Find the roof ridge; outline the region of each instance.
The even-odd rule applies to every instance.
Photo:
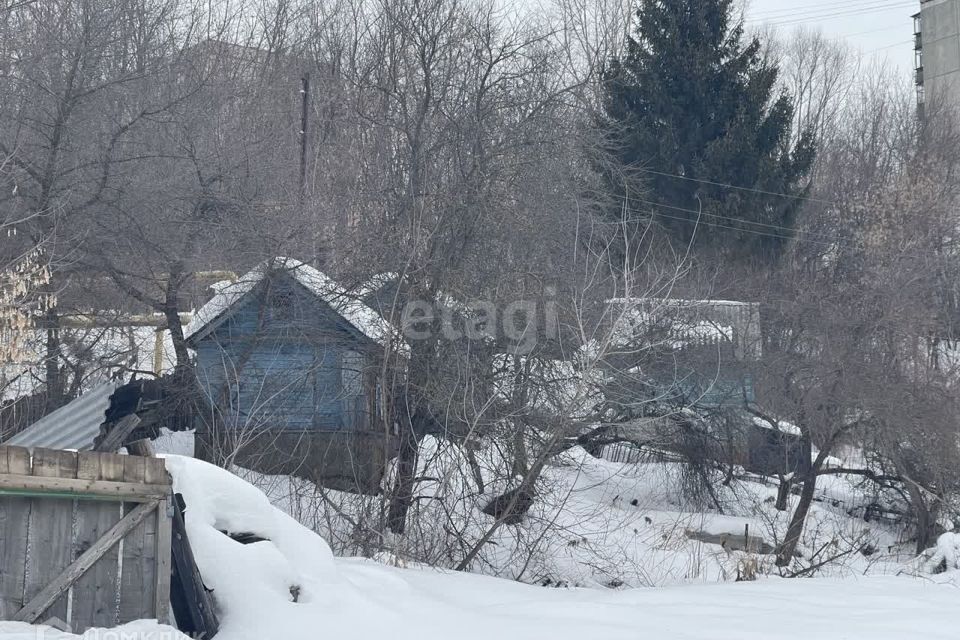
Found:
[[[217,291],[213,297],[196,312],[184,331],[184,336],[188,341],[222,317],[271,273],[285,270],[300,284],[328,305],[358,331],[376,343],[385,344],[392,338],[395,328],[359,298],[350,295],[347,289],[330,276],[315,267],[297,259],[278,255],[262,262],[232,283]]]

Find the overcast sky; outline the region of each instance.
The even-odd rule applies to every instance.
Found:
[[[766,23],[776,25],[779,30],[791,30],[801,25],[820,28],[828,35],[844,38],[864,55],[865,60],[887,61],[891,64],[906,71],[913,67],[913,47],[912,40],[913,24],[911,16],[919,10],[920,0],[746,0],[748,4],[746,17],[751,26]]]

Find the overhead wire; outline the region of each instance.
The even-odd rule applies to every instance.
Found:
[[[664,204],[649,200],[637,198],[637,202],[674,211],[702,216],[765,228],[770,231],[760,231],[749,229],[743,229],[739,227],[729,227],[716,223],[710,223],[710,225],[733,229],[740,231],[785,239],[797,239],[797,235],[812,236],[814,240],[804,239],[830,246],[839,241],[850,241],[856,239],[851,236],[828,234],[823,234],[801,230],[795,227],[790,227],[754,221],[734,216],[718,214]],[[689,218],[656,213],[654,214],[663,217],[694,222],[697,222]],[[781,231],[785,233],[778,234],[774,231]]]
[[[797,200],[815,202],[837,206],[841,206],[840,203],[823,199],[807,196],[770,191],[755,188],[739,186],[731,184],[702,179],[694,178],[666,172],[642,168],[634,168],[634,170],[645,173],[684,180],[704,184],[766,195],[777,196]]]
[[[719,214],[661,203],[641,198],[633,198],[636,202],[663,209],[696,215],[697,219],[655,211],[649,212],[630,208],[631,213],[650,213],[661,218],[676,220],[698,225],[700,216],[757,227],[764,230],[744,228],[718,222],[708,223],[714,227],[723,228],[754,235],[818,244],[822,246],[835,246],[853,241],[857,238],[850,235],[820,233],[797,228],[750,220],[741,217]],[[716,186],[747,190],[776,196],[793,197],[787,194],[742,188],[731,185],[705,181]],[[842,204],[826,200],[813,200],[836,206],[842,206]],[[654,172],[669,176],[683,178],[662,172]],[[796,198],[803,199],[802,195]],[[921,257],[914,255],[910,257]]]
[[[894,10],[905,9],[916,5],[912,0],[897,0],[896,4],[882,3],[878,4],[877,0],[873,0],[865,4],[846,4],[842,7],[836,6],[828,10],[802,10],[793,14],[784,14],[780,16],[759,16],[751,18],[747,21],[754,23],[763,23],[778,26],[798,25],[806,22],[815,21],[827,18],[880,13]]]
[[[836,236],[831,240],[823,240],[800,237],[796,233],[802,234],[809,233],[795,228],[779,227],[781,229],[793,231],[793,235],[788,235],[742,228],[715,222],[711,222],[709,226],[731,230],[752,235],[815,244],[826,247],[849,246],[856,238],[849,236]],[[657,217],[679,221],[697,225],[702,224],[699,218],[703,216],[718,218],[725,220],[750,224],[759,224],[739,218],[710,213],[697,210],[671,206],[641,199],[636,201],[653,206],[666,208],[698,215],[695,218],[676,216],[654,211],[648,212]],[[900,255],[918,259],[924,259],[928,256],[901,251]],[[630,209],[631,213],[648,213],[635,209]],[[830,236],[821,235],[825,238]]]
[[[761,12],[748,19],[747,22],[772,26],[798,26],[825,18],[857,15],[864,13],[880,13],[896,9],[904,9],[915,5],[914,0],[892,0],[893,4],[881,2],[877,0],[855,0],[839,6],[836,2],[824,3],[798,8]],[[913,42],[912,38],[861,53],[857,58],[861,58],[867,55]],[[892,26],[849,34],[848,37],[852,37],[902,29],[907,27]]]
[[[790,8],[768,9],[762,9],[752,13],[758,16],[762,16],[766,19],[775,19],[793,14],[804,13],[830,11],[838,9],[839,5],[848,6],[856,6],[883,3],[885,0],[852,0],[849,2],[841,3],[834,0],[816,3],[809,3],[799,6]],[[901,2],[905,0],[887,0],[890,2]]]
[[[779,21],[766,21],[766,24],[774,26],[798,26],[808,22],[822,20],[828,18],[837,18],[857,15],[882,13],[894,10],[905,9],[909,7],[914,6],[914,2],[906,2],[899,5],[892,5],[884,7],[864,8],[851,10],[847,9],[834,12],[807,16],[800,18],[791,19]]]

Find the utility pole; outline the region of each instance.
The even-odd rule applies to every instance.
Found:
[[[298,201],[302,211],[305,202],[306,190],[308,123],[310,91],[310,72],[304,72],[301,81],[301,96],[302,100],[301,109],[300,146],[299,187]],[[322,239],[319,225],[315,221],[313,235],[313,251],[314,255],[313,260],[315,266],[322,269],[324,260]]]
[[[307,148],[308,116],[310,85],[310,78],[309,73],[304,73],[301,80],[301,92],[302,103],[300,137],[300,155],[299,178],[299,201],[302,206],[305,198],[306,176]]]

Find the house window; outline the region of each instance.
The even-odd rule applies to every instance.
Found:
[[[295,301],[293,293],[289,291],[281,290],[272,293],[269,297],[269,314],[271,319],[275,321],[284,321],[292,319],[294,314]]]
[[[363,359],[362,354],[354,351],[345,351],[341,356],[341,389],[344,396],[360,396],[363,392],[363,378],[362,371]]]

